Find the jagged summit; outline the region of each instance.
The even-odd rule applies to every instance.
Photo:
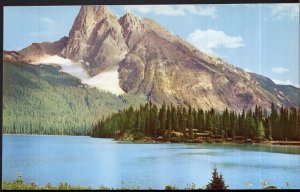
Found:
[[[127,47],[123,38],[121,34],[121,27],[118,22],[118,18],[109,10],[107,6],[82,6],[78,15],[76,18],[69,35],[69,40],[66,47],[62,52],[65,57],[74,60],[81,60],[88,63],[90,68],[89,70],[91,75],[95,75],[104,70],[108,67],[115,65],[121,60],[123,59],[124,55],[127,51]]]
[[[131,12],[129,12],[125,13],[122,17],[119,18],[119,22],[122,27],[128,27],[129,25],[137,27],[141,27],[139,26],[143,25],[141,20]]]
[[[266,84],[262,78],[231,65],[219,58],[205,54],[178,36],[173,34],[151,19],[145,18],[141,19],[130,12],[118,18],[105,6],[82,6],[69,33],[69,37],[65,37],[53,43],[42,43],[34,44],[16,53],[4,53],[9,58],[16,60],[23,58],[23,60],[37,63],[40,57],[57,55],[69,60],[85,64],[88,73],[93,79],[87,81],[100,89],[107,84],[106,77],[112,78],[111,85],[116,86],[118,92],[124,91],[128,93],[145,95],[154,102],[186,106],[190,105],[206,109],[214,108],[220,110],[227,108],[239,111],[246,109],[253,108],[257,105],[268,108],[272,102],[279,106],[296,106],[300,105],[295,100],[295,95],[300,97],[300,89],[293,89],[277,88],[277,85],[270,83]]]

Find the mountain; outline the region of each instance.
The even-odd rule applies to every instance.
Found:
[[[276,95],[279,100],[283,103],[284,103],[287,101],[288,101],[295,104],[296,106],[300,106],[300,94],[299,89],[293,86],[289,85],[278,85],[268,78],[261,75],[255,74],[256,73],[251,73],[251,74],[260,84],[266,90],[274,95]]]
[[[289,86],[280,86],[275,84],[269,79],[267,84],[264,77],[255,74],[249,73],[230,64],[219,58],[205,54],[181,38],[169,32],[153,20],[146,18],[141,19],[131,13],[127,13],[118,19],[106,6],[82,6],[78,15],[75,20],[68,37],[64,37],[55,43],[36,43],[18,52],[23,60],[33,64],[45,63],[45,57],[60,57],[81,67],[87,74],[85,78],[81,78],[82,83],[90,84],[100,89],[108,90],[114,93],[122,94],[123,92],[135,95],[144,95],[153,102],[196,107],[207,109],[212,107],[219,111],[226,108],[238,111],[245,109],[254,108],[256,104],[268,109],[272,102],[279,106],[283,105],[287,107],[299,106],[300,89]]]

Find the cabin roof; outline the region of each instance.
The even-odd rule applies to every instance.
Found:
[[[210,136],[210,134],[208,133],[196,133],[197,136]]]

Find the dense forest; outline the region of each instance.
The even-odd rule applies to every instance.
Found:
[[[3,70],[3,133],[40,134],[54,134],[77,135],[89,135],[91,130],[92,125],[98,121],[99,117],[106,117],[111,114],[116,112],[120,109],[128,108],[129,106],[138,107],[140,103],[146,103],[145,97],[139,97],[128,95],[117,96],[107,92],[101,92],[94,88],[89,88],[81,83],[80,80],[65,73],[59,71],[58,67],[47,65],[40,65],[36,66],[23,64],[3,63]]]
[[[273,103],[270,110],[263,109],[257,106],[252,110],[245,111],[238,113],[226,109],[222,112],[218,112],[213,109],[206,111],[199,109],[186,108],[162,105],[161,108],[151,102],[140,106],[139,109],[130,108],[114,114],[106,118],[102,118],[98,123],[93,126],[92,136],[97,137],[115,137],[118,135],[128,133],[138,136],[148,136],[156,138],[159,136],[165,136],[167,132],[174,131],[184,133],[184,137],[191,138],[193,135],[191,130],[196,129],[200,132],[209,131],[216,135],[222,135],[225,137],[243,136],[245,138],[264,140],[293,140],[300,139],[300,108],[277,108]]]
[[[89,88],[81,83],[80,80],[65,73],[60,72],[58,67],[46,65],[40,65],[36,66],[23,64],[3,63],[3,133],[40,134],[91,135],[95,137],[115,137],[116,133],[122,134],[129,133],[136,135],[153,137],[164,136],[166,132],[171,130],[184,133],[185,137],[190,137],[193,128],[199,130],[199,132],[210,131],[214,134],[226,137],[243,136],[246,138],[253,138],[283,140],[291,140],[300,139],[300,109],[292,108],[276,107],[272,105],[270,111],[256,106],[254,110],[245,111],[238,113],[226,109],[222,112],[218,112],[213,109],[206,111],[199,109],[186,108],[162,105],[159,106],[152,103],[146,103],[146,98],[139,96],[139,97],[127,94],[119,96],[106,92],[102,92],[94,88]]]

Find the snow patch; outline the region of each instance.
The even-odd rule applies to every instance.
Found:
[[[117,95],[123,94],[125,92],[120,88],[119,84],[118,71],[114,69],[115,70],[106,71],[102,72],[95,76],[87,80],[83,81],[84,84],[87,84],[93,87],[95,87],[102,90],[108,91]]]
[[[108,91],[114,94],[119,95],[124,93],[124,91],[120,88],[119,83],[118,72],[118,68],[116,67],[106,71],[102,72],[97,75],[93,77],[90,76],[87,71],[83,64],[74,62],[68,59],[66,59],[56,55],[52,56],[48,56],[44,57],[37,61],[32,63],[33,64],[44,64],[48,65],[55,64],[61,66],[61,71],[69,74],[80,79],[83,84],[86,84],[92,87],[94,87],[100,90]]]
[[[55,64],[61,66],[61,70],[60,71],[67,73],[82,80],[85,80],[90,78],[89,73],[88,75],[87,71],[81,64],[72,62],[71,60],[60,57],[56,55],[52,56],[49,56],[41,58],[40,60],[33,63],[31,64],[44,64],[48,65]]]

